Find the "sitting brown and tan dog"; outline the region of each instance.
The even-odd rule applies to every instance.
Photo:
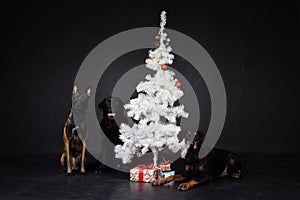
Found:
[[[156,186],[161,185],[168,183],[172,181],[184,181],[176,188],[181,191],[185,191],[190,189],[198,185],[208,183],[220,177],[228,176],[235,178],[240,178],[241,174],[241,163],[238,157],[235,153],[230,152],[226,150],[214,148],[203,158],[199,158],[199,152],[204,139],[205,135],[199,131],[197,131],[194,136],[193,142],[189,146],[187,153],[184,160],[184,171],[182,174],[178,174],[162,179],[154,181],[152,185]]]
[[[63,135],[64,149],[62,154],[60,160],[61,165],[67,169],[67,174],[70,175],[74,169],[74,172],[80,168],[80,173],[85,173],[86,153],[86,142],[88,134],[86,125],[85,120],[85,115],[88,104],[88,101],[91,94],[91,89],[87,88],[85,92],[79,92],[76,84],[73,88],[72,99],[72,108],[64,125],[63,131]],[[75,125],[75,121],[79,125],[77,126]]]

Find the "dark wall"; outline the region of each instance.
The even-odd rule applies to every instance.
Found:
[[[298,145],[300,137],[296,125],[299,118],[296,112],[298,105],[299,82],[297,73],[299,65],[299,4],[295,1],[243,1],[227,2],[209,1],[197,4],[185,2],[162,3],[158,1],[144,1],[138,4],[122,3],[107,1],[95,3],[82,3],[70,1],[59,2],[45,1],[20,1],[1,5],[1,29],[2,102],[4,118],[0,155],[59,153],[62,149],[62,127],[70,108],[72,86],[77,72],[83,60],[92,49],[105,39],[122,31],[138,27],[157,26],[159,13],[164,8],[168,13],[168,28],[182,32],[198,41],[209,53],[217,65],[223,78],[227,92],[228,106],[226,123],[218,145],[241,152],[300,152]]]

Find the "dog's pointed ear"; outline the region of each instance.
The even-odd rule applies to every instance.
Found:
[[[91,88],[89,86],[86,90],[87,97],[88,95],[90,98],[91,94]]]
[[[196,132],[196,136],[198,140],[199,139],[201,144],[202,144],[205,138],[206,134],[203,132],[199,130]]]
[[[98,104],[98,108],[102,111],[103,107],[103,101],[102,101]]]
[[[98,105],[98,107],[102,112],[104,108],[105,108],[107,100],[108,102],[108,97],[104,98]]]
[[[72,93],[75,94],[78,92],[78,86],[75,84],[74,84]]]
[[[110,96],[108,96],[104,98],[101,103],[101,106],[103,106],[103,108],[106,107],[110,107],[112,102],[112,97]]]

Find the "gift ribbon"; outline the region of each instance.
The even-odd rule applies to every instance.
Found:
[[[140,164],[139,166],[138,164],[136,168],[144,170],[142,169],[146,169],[153,168],[153,163],[151,163],[147,165]]]
[[[139,181],[143,181],[143,170],[139,170],[138,182]]]
[[[143,174],[144,176],[143,171],[145,169],[149,169],[153,168],[153,163],[151,163],[147,165],[144,165],[140,164],[142,165],[137,165],[136,169],[137,167],[139,170],[138,182],[139,181],[143,181]]]

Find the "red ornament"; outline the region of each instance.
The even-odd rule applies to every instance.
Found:
[[[161,67],[162,70],[165,71],[169,68],[168,67],[166,64],[163,64]]]
[[[180,88],[182,84],[180,83],[182,82],[177,81],[176,83],[176,87],[179,88]]]
[[[161,39],[160,38],[160,35],[156,35],[155,38],[157,40]]]
[[[146,59],[146,60],[150,60],[152,58],[148,56]]]

